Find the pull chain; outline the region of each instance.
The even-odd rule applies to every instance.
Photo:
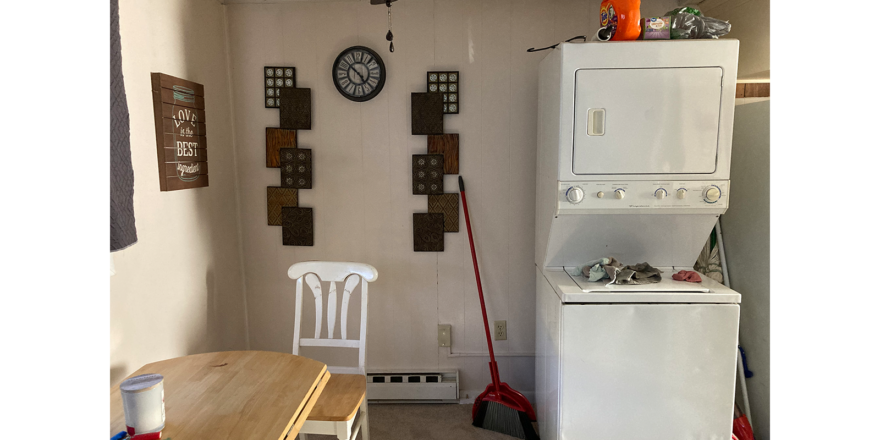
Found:
[[[389,48],[390,52],[394,52],[393,36],[392,29],[392,21],[391,4],[391,0],[386,0],[386,5],[388,8],[388,27],[389,29],[386,35],[386,40],[390,42]]]

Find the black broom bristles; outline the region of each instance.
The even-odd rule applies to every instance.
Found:
[[[530,420],[524,412],[519,411],[497,402],[489,401],[482,401],[479,408],[473,423],[474,426],[527,440],[540,440],[536,433]]]

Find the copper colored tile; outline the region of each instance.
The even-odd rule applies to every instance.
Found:
[[[313,212],[312,208],[289,207],[282,207],[282,225],[283,245],[290,246],[313,246],[314,225],[313,222]]]
[[[296,134],[296,130],[290,130],[278,128],[266,127],[266,166],[270,168],[279,168],[280,164],[280,158],[279,156],[281,148],[297,148]]]
[[[448,193],[439,195],[428,195],[428,213],[440,213],[444,214],[444,232],[459,232],[459,193]]]
[[[413,227],[414,251],[419,252],[440,252],[444,251],[444,223],[443,214],[439,213],[413,213]]]
[[[282,226],[282,207],[298,207],[298,193],[297,189],[276,187],[267,187],[267,194],[268,225],[278,226]]]
[[[459,174],[459,164],[458,160],[459,154],[459,134],[445,134],[441,135],[428,135],[428,154],[443,154],[444,158],[444,174]]]

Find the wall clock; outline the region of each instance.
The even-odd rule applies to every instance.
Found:
[[[332,69],[333,80],[338,91],[347,99],[357,102],[367,101],[377,96],[384,86],[386,78],[386,69],[381,57],[371,49],[361,46],[353,46],[341,52],[334,62]]]

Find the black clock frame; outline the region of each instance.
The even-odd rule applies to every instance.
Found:
[[[376,52],[369,48],[364,46],[353,46],[343,50],[334,61],[331,67],[331,74],[334,86],[343,97],[355,102],[363,102],[368,101],[376,97],[383,90],[387,74],[384,62],[380,56]],[[354,97],[347,94],[339,84],[338,79],[336,76],[336,67],[339,63],[340,59],[348,52],[355,49],[362,50],[367,52],[375,58],[380,68],[380,76],[378,84],[371,93],[362,97]]]

